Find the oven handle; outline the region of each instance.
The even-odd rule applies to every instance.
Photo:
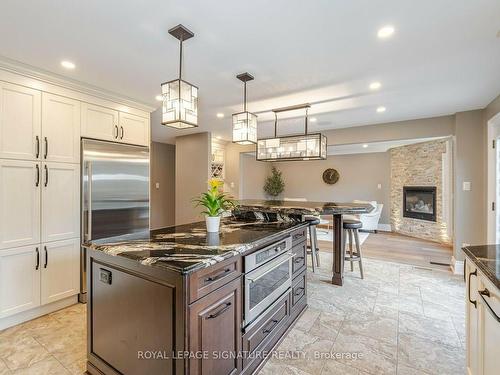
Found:
[[[288,253],[287,252],[288,256],[286,259],[282,260],[277,260],[269,264],[268,269],[254,277],[252,277],[246,276],[246,279],[252,282],[254,282],[258,280],[266,275],[284,263],[288,262],[289,261],[296,256],[292,253]]]

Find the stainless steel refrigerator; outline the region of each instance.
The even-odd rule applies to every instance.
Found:
[[[149,230],[149,149],[145,147],[135,146],[88,139],[82,139],[81,150],[81,180],[82,184],[81,195],[81,241],[87,241],[136,233]],[[81,292],[79,296],[80,302],[86,302],[86,251],[82,246],[81,251]]]

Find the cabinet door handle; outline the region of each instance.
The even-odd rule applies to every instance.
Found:
[[[498,322],[500,322],[500,318],[489,304],[484,297],[485,296],[490,297],[490,293],[488,289],[486,287],[483,291],[479,291],[479,294],[481,298],[486,305],[489,311],[497,321]]]
[[[115,139],[118,138],[119,134],[119,130],[117,125],[114,126],[116,134],[114,134],[114,137]]]
[[[207,318],[208,319],[212,319],[216,318],[221,315],[225,312],[229,310],[232,304],[231,302],[228,302],[224,304],[225,306],[221,309],[215,313],[214,314],[210,314]]]
[[[39,158],[40,150],[40,140],[38,134],[36,137],[36,156],[37,160]]]
[[[471,277],[472,275],[477,276],[477,269],[473,272],[469,273],[468,280],[468,299],[470,303],[474,305],[475,308],[477,308],[477,301],[472,301],[470,295],[470,285]]]
[[[48,141],[47,137],[44,137],[45,149],[44,155],[44,159],[47,159],[48,153]]]
[[[304,287],[299,287],[294,293],[295,296],[297,296],[301,294],[304,289]]]
[[[36,247],[36,265],[35,269],[38,270],[39,268],[40,260],[39,253],[39,249],[40,248]]]
[[[280,320],[273,320],[271,321],[272,323],[269,328],[264,329],[262,332],[262,333],[266,335],[270,333],[275,328],[279,321]]]
[[[48,247],[44,246],[45,255],[45,259],[44,268],[47,268],[48,262],[48,253],[47,248]]]
[[[48,169],[47,165],[44,165],[45,175],[45,181],[44,186],[46,187],[48,186],[49,176]]]
[[[38,164],[36,164],[36,181],[35,186],[37,187],[39,186],[40,178],[40,169]]]
[[[205,280],[205,282],[211,282],[216,281],[224,277],[227,273],[231,271],[231,270],[229,267],[222,272],[218,274],[215,276],[207,277]]]
[[[120,126],[121,132],[120,140],[121,139],[123,139],[124,134],[124,130],[123,126]]]

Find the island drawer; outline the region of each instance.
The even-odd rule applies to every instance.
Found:
[[[294,246],[293,245],[292,252],[294,255],[294,257],[292,261],[292,278],[295,278],[306,266],[306,257],[307,243],[303,242],[299,244]]]
[[[235,256],[227,260],[208,267],[188,275],[189,291],[189,303],[192,303],[236,278],[241,275],[241,256]]]
[[[291,302],[292,310],[294,310],[295,306],[305,297],[306,293],[306,274],[305,269],[301,274],[294,279],[293,278],[292,289],[292,300]]]
[[[290,292],[287,292],[275,302],[268,312],[259,318],[247,328],[243,336],[243,345],[242,349],[244,352],[251,353],[258,349],[261,350],[266,348],[274,336],[279,332],[283,332],[287,329],[291,310],[291,303]],[[247,367],[252,358],[244,358],[243,363],[243,367]]]
[[[294,246],[299,243],[305,241],[307,238],[307,230],[308,226],[301,228],[291,233],[292,241],[292,246]]]

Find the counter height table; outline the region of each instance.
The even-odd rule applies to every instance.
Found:
[[[327,202],[274,200],[250,200],[240,200],[238,209],[241,213],[246,211],[251,212],[274,213],[285,216],[312,215],[332,215],[334,224],[333,227],[334,232],[333,245],[333,264],[332,269],[333,271],[332,284],[342,286],[343,284],[345,249],[343,245],[343,214],[362,214],[369,213],[374,209],[372,205],[367,203],[349,203]]]

